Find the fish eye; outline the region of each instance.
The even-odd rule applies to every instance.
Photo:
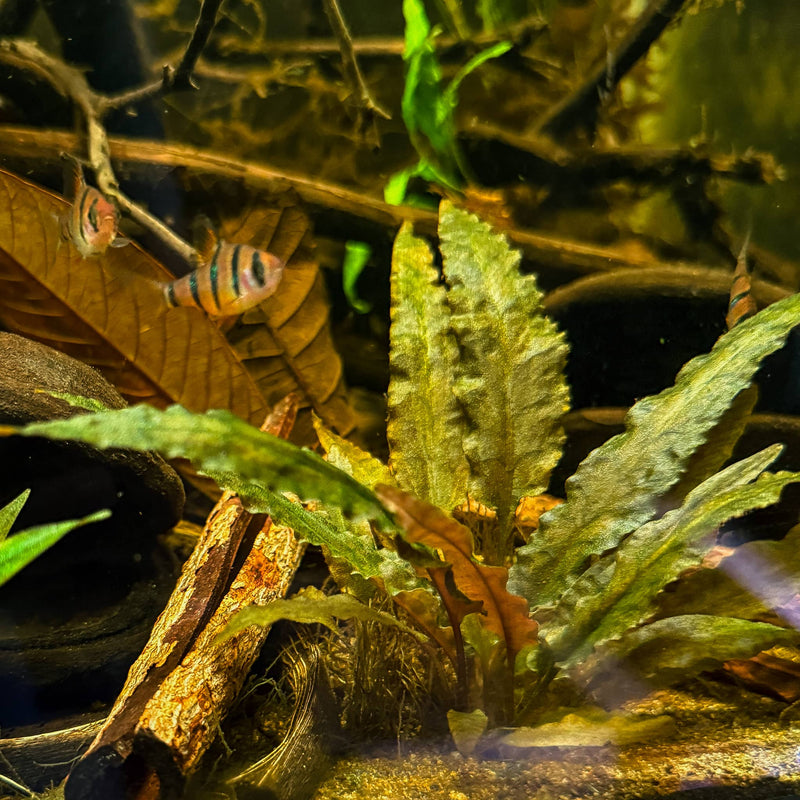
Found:
[[[90,206],[88,213],[88,220],[90,224],[95,231],[99,231],[97,208],[97,200],[95,199]]]
[[[253,276],[258,285],[263,287],[265,283],[265,271],[258,252],[257,251],[253,253],[251,264],[251,268]]]

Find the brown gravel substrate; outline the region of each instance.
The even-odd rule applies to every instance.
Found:
[[[670,714],[677,722],[677,732],[667,740],[621,747],[547,748],[526,751],[517,759],[495,760],[461,757],[449,743],[404,743],[400,746],[375,747],[337,762],[312,800],[558,800],[581,798],[611,798],[627,800],[662,797],[693,798],[700,800],[774,800],[800,795],[800,722],[782,723],[777,716],[786,706],[764,698],[743,699],[738,692],[719,699],[672,691],[657,693],[630,709],[639,713]]]

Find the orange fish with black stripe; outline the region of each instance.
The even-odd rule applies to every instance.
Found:
[[[65,155],[65,173],[66,193],[72,200],[72,206],[61,218],[61,227],[62,238],[71,242],[83,257],[101,256],[109,246],[118,247],[128,244],[128,240],[118,235],[119,214],[115,206],[97,189],[86,184],[80,164],[73,158]]]
[[[285,265],[283,261],[269,252],[244,244],[234,244],[218,239],[208,227],[204,225],[197,230],[197,269],[163,286],[164,298],[170,307],[182,306],[199,308],[211,317],[222,317],[239,315],[259,304],[276,291],[283,275]]]
[[[746,319],[755,315],[758,309],[752,294],[751,278],[747,262],[747,252],[750,234],[748,233],[739,255],[736,266],[731,287],[728,311],[726,317],[726,324],[729,331]]]

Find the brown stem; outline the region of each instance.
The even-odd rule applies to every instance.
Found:
[[[386,119],[390,119],[390,114],[373,99],[366,85],[362,74],[357,62],[352,39],[341,11],[338,0],[324,0],[324,6],[327,17],[338,42],[342,58],[345,77],[350,85],[353,96],[357,99],[357,103],[369,112],[380,116]]]
[[[198,59],[207,43],[215,24],[218,12],[224,0],[203,0],[201,8],[196,25],[185,52],[175,71],[171,81],[171,88],[177,90],[197,88],[192,84],[192,73]]]

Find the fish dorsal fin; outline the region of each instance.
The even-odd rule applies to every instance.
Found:
[[[197,259],[198,265],[203,265],[209,263],[213,255],[218,243],[218,238],[212,225],[208,217],[201,215],[194,220],[193,227],[193,235],[194,243],[197,254]]]
[[[72,156],[66,153],[61,154],[63,162],[63,181],[65,198],[71,201],[77,200],[85,184],[82,167],[79,161]]]
[[[751,222],[737,259],[737,272],[741,270],[745,274],[749,274],[748,260],[747,258],[750,241],[752,230],[752,222]]]

